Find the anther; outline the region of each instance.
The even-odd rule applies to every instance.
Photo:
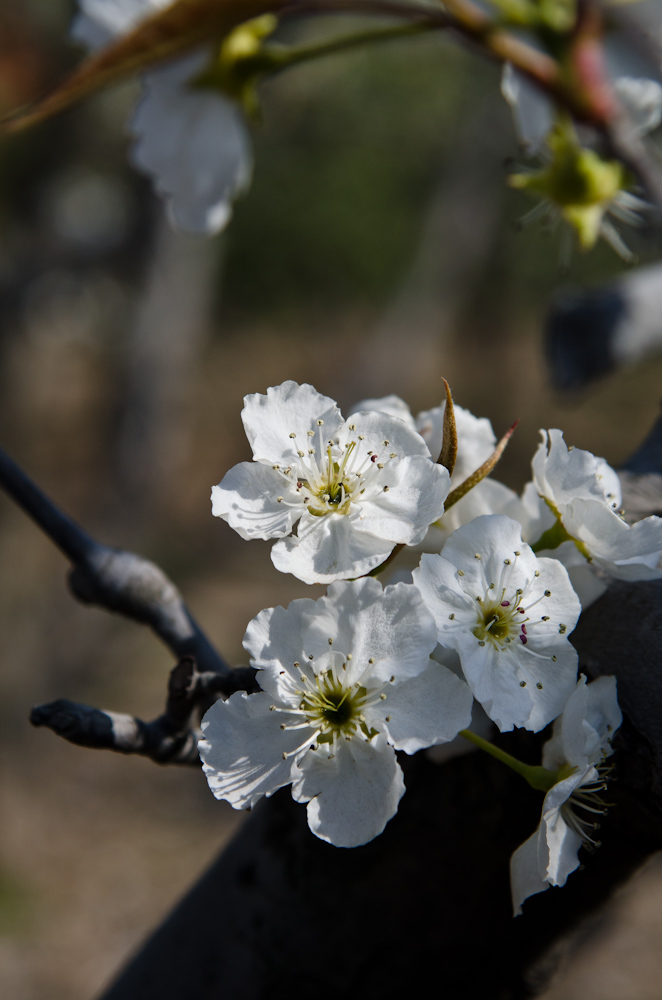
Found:
[[[389,682],[392,683],[395,681],[395,676],[393,675],[389,678]]]
[[[559,626],[558,630],[560,634],[564,634],[567,630],[567,626],[564,624],[559,624]]]
[[[550,620],[550,616],[542,616],[541,620],[546,622]]]
[[[377,468],[381,470],[384,468],[384,464],[382,463],[377,463]]]
[[[462,577],[465,575],[463,570],[460,569],[459,568],[457,572],[458,576]]]
[[[269,705],[269,711],[274,711],[276,710],[276,706],[275,705],[271,705],[270,707]]]
[[[283,760],[286,760],[287,758],[287,753],[283,752],[282,755],[281,754]]]
[[[328,644],[331,645],[333,644],[333,638],[329,637],[328,640]]]
[[[352,660],[352,654],[347,654],[347,660],[350,661]]]
[[[300,665],[299,661],[294,661],[293,665],[295,668],[299,668],[300,666]]]
[[[384,439],[383,444],[385,447],[389,445],[389,441]]]
[[[475,552],[474,557],[477,560],[481,560],[482,557],[481,554]]]
[[[296,434],[295,432],[291,432],[289,435],[290,439],[294,439],[296,438]]]
[[[455,613],[451,613],[449,616],[450,621],[455,619]]]
[[[557,662],[557,657],[556,655],[552,655],[551,658],[552,662]]]
[[[526,685],[526,681],[520,681],[520,687],[525,687]]]
[[[359,434],[358,437],[359,440],[362,441],[365,439],[365,435]]]
[[[280,728],[281,730],[285,730],[286,729],[286,725],[284,724],[280,724]]]
[[[393,452],[391,452],[390,454],[389,452],[389,457],[392,459],[397,457],[397,453]]]
[[[307,432],[307,436],[310,437],[314,437],[314,431],[310,430]]]
[[[323,426],[324,422],[322,419],[318,419],[316,422],[317,426]]]
[[[281,503],[283,501],[283,497],[281,496],[280,496],[276,498],[278,503]]]
[[[542,690],[543,688],[543,686],[541,682],[537,682],[536,685],[537,689]]]
[[[274,464],[272,467],[273,470],[278,470],[280,469],[280,465],[278,464]]]
[[[369,664],[373,664],[375,663],[375,659],[374,657],[370,657],[368,661]]]
[[[393,716],[389,715],[385,717],[385,721],[388,722],[390,722],[392,717]]]
[[[518,550],[514,550],[514,554],[517,558],[518,557],[521,555],[521,552]]]
[[[386,696],[387,697],[385,693],[381,693],[380,696],[380,700],[386,700]]]
[[[508,559],[504,559],[504,565],[510,565],[510,560]]]
[[[544,592],[544,596],[547,597],[551,596],[551,591],[549,590],[545,590]]]
[[[300,458],[304,457],[304,452],[300,450],[298,450],[297,453]]]
[[[481,640],[479,640],[478,645],[482,647],[483,647],[486,645],[485,641]]]
[[[537,578],[540,576],[540,572],[539,570],[535,570],[534,576]]]
[[[309,660],[313,660],[314,658],[313,654],[309,654],[308,657]]]

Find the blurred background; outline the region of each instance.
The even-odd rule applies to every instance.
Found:
[[[246,543],[210,514],[209,491],[231,465],[250,456],[240,420],[242,397],[290,378],[310,382],[346,409],[359,398],[397,392],[417,411],[440,403],[443,375],[459,404],[491,420],[498,436],[518,417],[521,422],[497,475],[517,490],[526,481],[539,427],[561,426],[568,441],[619,463],[637,448],[660,411],[662,359],[654,358],[604,379],[580,394],[559,396],[550,387],[541,349],[544,314],[562,288],[594,288],[623,270],[607,247],[574,259],[566,277],[557,270],[558,237],[516,227],[531,204],[504,184],[517,150],[508,109],[499,94],[499,70],[441,37],[421,37],[320,60],[264,85],[264,120],[255,130],[256,167],[253,184],[225,234],[208,242],[171,233],[148,182],[128,168],[126,122],[138,88],[129,83],[0,146],[0,441],[59,504],[105,543],[136,550],[158,562],[177,583],[196,617],[231,662],[245,662],[241,642],[246,624],[260,609],[304,595],[305,586],[273,570],[268,543]],[[74,747],[27,723],[30,705],[63,697],[151,719],[161,711],[171,656],[145,628],[73,602],[64,587],[65,561],[25,517],[0,494],[0,994],[18,1000],[89,1000],[236,831],[242,817],[212,798],[201,773]],[[74,4],[63,0],[4,0],[0,13],[0,112],[38,97],[75,64],[81,52],[66,41]],[[643,261],[656,259],[658,248],[626,234]]]

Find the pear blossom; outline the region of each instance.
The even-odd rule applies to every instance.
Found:
[[[560,714],[575,684],[577,673],[577,653],[568,640],[582,610],[564,567],[555,559],[537,558],[529,546],[521,540],[520,524],[502,515],[485,515],[454,531],[439,555],[425,554],[412,576],[435,620],[439,644],[457,650],[465,677],[476,699],[502,732],[517,726],[537,732]]]
[[[575,550],[570,557],[576,560],[576,550],[595,568],[617,578],[629,580],[656,579],[662,577],[662,517],[650,516],[632,525],[627,524],[618,513],[622,500],[620,484],[616,473],[605,461],[584,450],[567,446],[560,430],[541,431],[542,440],[532,461],[533,481],[525,490],[524,505],[528,514],[524,534],[530,542],[550,543],[550,548],[563,542],[574,543]],[[551,550],[561,559],[573,546],[566,545],[564,551]],[[536,514],[536,492],[538,497]]]
[[[580,146],[573,127],[559,117],[551,100],[510,65],[506,64],[502,73],[501,91],[511,109],[519,142],[529,154],[538,156],[543,164],[541,169],[524,171],[510,177],[511,186],[527,190],[542,199],[522,220],[524,224],[539,220],[557,221],[562,218],[574,231],[583,250],[591,249],[601,236],[623,260],[633,262],[635,258],[609,217],[630,226],[639,227],[643,224],[643,215],[652,206],[628,190],[629,178],[620,161],[603,159],[593,150]],[[613,81],[614,93],[627,114],[635,137],[640,138],[658,126],[662,117],[662,86],[655,80],[622,76]]]
[[[194,233],[210,234],[220,231],[228,222],[233,198],[249,185],[252,169],[252,154],[246,122],[239,105],[218,91],[190,85],[209,62],[213,54],[211,48],[205,48],[143,74],[143,95],[129,127],[135,141],[131,154],[134,164],[152,179],[158,194],[165,199],[171,221],[175,228]],[[74,21],[72,35],[94,50],[133,30],[144,19],[168,6],[173,0],[79,0],[80,13]]]
[[[263,691],[255,694],[236,693],[212,706],[202,720],[203,740],[199,743],[204,770],[214,795],[240,809],[251,808],[256,801],[291,783],[293,799],[307,804],[308,824],[314,834],[336,846],[355,847],[376,837],[394,815],[405,789],[395,749],[411,754],[424,747],[452,740],[470,721],[472,697],[466,683],[429,656],[436,644],[436,627],[416,588],[399,583],[384,589],[376,579],[331,584],[325,598],[295,600],[287,607],[265,609],[249,624],[244,641]]]
[[[554,723],[553,736],[543,747],[543,767],[558,774],[559,779],[546,794],[543,805],[541,822],[534,834],[514,852],[511,861],[511,884],[515,917],[521,913],[521,906],[525,899],[552,886],[564,886],[568,876],[579,866],[578,851],[582,845],[598,846],[594,834],[598,826],[594,819],[606,811],[599,794],[606,788],[607,770],[600,765],[612,752],[611,741],[622,720],[616,692],[616,678],[603,676],[587,685],[582,674],[562,714]]]
[[[497,441],[489,419],[476,417],[468,409],[454,405],[458,444],[455,465],[451,478],[451,490],[460,485],[488,459],[494,451]],[[438,551],[445,537],[458,527],[483,514],[502,513],[516,500],[516,494],[506,486],[490,478],[485,478],[449,509],[431,531],[438,529],[444,534],[429,540],[431,545]],[[435,460],[440,454],[443,442],[443,425],[446,403],[420,413],[414,418],[407,404],[394,394],[384,397],[363,400],[355,406],[355,410],[374,410],[390,414],[401,419],[412,429],[421,435]]]
[[[423,539],[430,524],[441,516],[449,487],[448,471],[434,462],[422,438],[401,420],[378,412],[355,413],[345,421],[335,402],[308,385],[291,381],[245,397],[242,418],[255,460],[234,466],[212,491],[212,513],[226,520],[243,538],[279,538],[270,553],[275,567],[308,583],[323,583],[364,575],[383,563],[396,544],[415,545]]]

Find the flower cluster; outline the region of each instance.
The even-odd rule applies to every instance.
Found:
[[[244,641],[262,691],[217,702],[205,716],[200,751],[213,794],[242,809],[290,784],[295,801],[306,803],[310,830],[335,846],[354,847],[376,837],[395,813],[405,787],[395,751],[411,753],[463,737],[502,758],[507,757],[470,726],[475,705],[501,732],[519,728],[537,732],[555,723],[539,768],[514,761],[515,768],[545,795],[540,829],[512,856],[512,879],[515,913],[526,897],[563,882],[578,865],[578,848],[595,843],[593,817],[604,808],[599,797],[608,777],[602,765],[621,720],[613,678],[577,679],[578,660],[570,638],[584,605],[594,598],[608,574],[632,580],[662,576],[662,519],[653,517],[629,527],[622,518],[619,479],[604,460],[566,446],[560,430],[545,431],[532,463],[532,479],[521,495],[485,478],[466,493],[457,487],[487,467],[496,442],[490,423],[457,408],[452,416],[458,443],[452,474],[440,464],[446,415],[442,406],[413,417],[404,403],[394,396],[362,401],[345,421],[331,398],[291,381],[246,398],[242,417],[254,459],[231,468],[212,492],[213,511],[245,539],[276,539],[271,556],[276,567],[308,583],[329,584],[327,595],[263,611],[249,624]],[[410,553],[426,548],[408,581],[386,585],[374,578],[406,546]]]

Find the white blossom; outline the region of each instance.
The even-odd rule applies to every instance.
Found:
[[[462,525],[483,514],[502,513],[516,500],[516,494],[506,486],[490,478],[485,478],[447,511],[442,518],[431,530],[431,534],[435,533],[426,543],[426,547],[438,551],[447,535]],[[489,419],[476,417],[468,409],[455,405],[454,410],[458,444],[455,465],[451,478],[451,490],[460,485],[486,461],[494,451],[497,441]],[[414,418],[407,404],[395,394],[380,398],[366,399],[356,405],[355,410],[374,410],[398,417],[422,436],[433,458],[439,458],[443,442],[443,425],[446,403],[420,413]]]
[[[465,677],[475,697],[502,732],[520,726],[537,732],[560,714],[576,681],[578,655],[568,639],[582,610],[564,567],[554,559],[538,559],[528,545],[522,541],[518,522],[501,515],[485,515],[453,532],[439,555],[423,554],[420,567],[412,576],[435,620],[440,644],[458,651]]]
[[[152,178],[157,191],[165,200],[172,223],[176,228],[195,233],[216,233],[225,226],[231,214],[231,202],[250,182],[252,163],[250,140],[243,114],[238,105],[218,91],[189,85],[209,61],[212,51],[206,48],[145,73],[142,82],[142,96],[130,126],[135,141],[131,154],[134,164]],[[75,38],[92,48],[100,47],[135,28],[143,19],[168,6],[172,0],[79,0],[81,12],[75,20],[72,31]]]
[[[259,798],[291,783],[294,800],[307,803],[309,827],[317,836],[337,846],[354,847],[375,838],[396,812],[405,787],[394,749],[411,752],[453,739],[470,721],[472,698],[466,683],[429,657],[437,642],[434,622],[414,586],[399,584],[383,589],[377,580],[366,578],[331,585],[326,598],[294,600],[287,608],[265,609],[249,624],[244,641],[263,692],[247,695],[241,691],[214,705],[203,718],[200,750],[207,779],[216,798],[228,800],[237,809],[250,808]]]
[[[606,811],[599,794],[606,788],[606,771],[599,765],[612,753],[611,740],[622,719],[616,693],[616,678],[602,676],[588,685],[582,674],[561,716],[554,724],[553,735],[543,748],[543,766],[559,774],[560,779],[547,793],[544,800],[540,825],[533,835],[514,852],[511,861],[511,883],[515,916],[521,913],[521,906],[525,899],[552,886],[563,886],[569,874],[579,866],[578,851],[582,845],[598,846],[595,833],[599,825],[595,820]]]
[[[660,562],[662,555],[662,518],[651,516],[629,526],[618,513],[622,499],[618,476],[604,460],[578,448],[568,448],[560,430],[541,431],[542,440],[532,461],[533,483],[525,490],[523,506],[528,510],[524,535],[532,544],[558,520],[578,551],[594,566],[619,579],[633,580],[656,579],[662,577]],[[549,553],[563,558],[565,552],[553,549]],[[537,519],[535,515],[535,493],[539,496]]]
[[[447,470],[433,462],[422,438],[398,419],[378,412],[356,413],[345,421],[333,400],[318,393],[312,386],[288,381],[261,394],[246,396],[242,417],[255,461],[237,464],[212,491],[212,512],[226,520],[243,538],[279,538],[271,553],[275,567],[308,583],[326,583],[369,573],[386,559],[396,544],[416,544],[423,539],[430,524],[441,516],[450,484]]]

